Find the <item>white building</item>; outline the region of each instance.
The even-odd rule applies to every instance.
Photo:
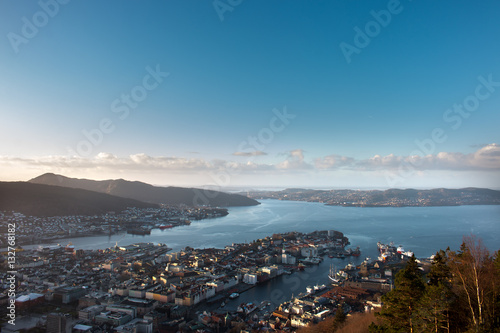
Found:
[[[313,257],[318,256],[318,249],[315,247],[303,247],[301,250],[301,255],[304,257]]]
[[[257,282],[257,275],[255,274],[246,273],[243,278],[243,282],[247,284],[256,284]]]
[[[294,265],[296,264],[296,258],[293,256],[285,253],[283,254],[282,255],[282,262],[283,264]]]

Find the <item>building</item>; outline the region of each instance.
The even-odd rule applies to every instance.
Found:
[[[137,310],[135,307],[128,305],[118,304],[120,305],[109,305],[106,307],[106,311],[111,312],[116,312],[128,314],[131,318],[132,319],[134,319],[137,315]]]
[[[81,333],[92,332],[92,326],[90,326],[86,325],[78,324],[74,326],[72,330],[73,333]]]
[[[23,310],[44,302],[45,298],[43,294],[31,293],[30,294],[21,296],[18,297],[15,302],[17,310],[18,309]]]
[[[131,316],[125,313],[121,312],[115,312],[107,311],[101,313],[95,317],[95,322],[100,325],[101,324],[109,324],[113,326],[118,326],[123,325],[127,323],[132,320]]]
[[[115,328],[113,332],[120,333],[132,333],[130,332],[139,333],[153,333],[153,325],[152,321],[149,320],[137,318],[125,324]]]
[[[247,284],[256,284],[258,280],[257,274],[254,274],[246,273],[243,278],[243,282]]]
[[[52,313],[47,316],[47,333],[64,333],[68,332],[68,327],[67,329],[68,323],[67,318],[65,315],[57,313]]]
[[[88,321],[92,321],[95,317],[98,314],[102,311],[104,310],[104,306],[99,305],[95,305],[83,309],[79,311],[79,319],[85,320]]]
[[[302,247],[301,250],[301,255],[304,257],[314,257],[318,256],[318,250],[316,247],[312,247],[311,246],[307,247]]]
[[[296,258],[294,256],[284,253],[282,255],[282,263],[284,264],[291,265],[295,265],[296,263]]]
[[[71,303],[86,295],[86,290],[82,288],[78,287],[62,287],[55,290],[53,296],[53,300],[60,303],[67,304]]]

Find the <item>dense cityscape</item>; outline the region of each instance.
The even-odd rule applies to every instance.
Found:
[[[175,332],[181,329],[185,332],[216,329],[223,331],[236,327],[251,329],[301,328],[324,319],[336,311],[341,303],[345,312],[370,310],[381,306],[380,295],[392,289],[394,264],[402,261],[395,248],[376,261],[365,261],[358,267],[348,264],[346,268],[332,273],[333,285],[320,285],[314,286],[275,308],[271,307],[271,298],[259,304],[242,304],[235,309],[226,308],[224,303],[256,285],[285,274],[290,274],[330,257],[360,255],[351,249],[345,250],[348,240],[341,232],[331,230],[306,234],[293,232],[274,235],[245,244],[231,244],[222,249],[197,249],[189,247],[174,253],[164,244],[141,243],[102,250],[75,250],[73,246],[52,246],[16,251],[16,308],[36,327],[49,327],[55,323],[65,325],[79,332],[132,332]],[[9,284],[9,273],[4,273],[1,280],[4,287]],[[9,297],[4,293],[0,302],[7,305]],[[6,253],[3,253],[3,266],[7,265]],[[24,321],[18,318],[18,325]]]
[[[165,229],[190,224],[192,220],[197,220],[220,217],[228,214],[227,209],[221,208],[202,207],[172,206],[163,205],[163,208],[135,208],[131,207],[121,212],[110,212],[100,215],[86,216],[88,215],[43,217],[29,216],[19,212],[0,212],[0,230],[6,231],[9,223],[16,224],[16,241],[18,245],[47,243],[58,239],[72,237],[82,237],[98,235],[111,235],[123,232],[142,235],[149,234],[153,228]],[[0,239],[0,247],[6,247],[6,239]]]

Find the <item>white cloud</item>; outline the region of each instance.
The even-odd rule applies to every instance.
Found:
[[[286,153],[287,158],[286,159],[286,160],[276,165],[276,168],[280,169],[293,170],[301,170],[314,168],[309,164],[305,161],[304,155],[304,151],[301,149],[296,149]]]
[[[334,155],[329,155],[325,157],[315,159],[315,167],[320,170],[330,169],[334,169],[344,167],[351,167],[355,164],[355,159],[350,157],[343,156],[332,154]]]
[[[30,174],[35,176],[45,172],[52,172],[66,174],[104,174],[108,175],[121,174],[125,177],[129,172],[155,174],[198,175],[221,172],[225,172],[234,175],[256,174],[263,175],[284,174],[288,172],[306,172],[314,169],[319,172],[330,171],[376,172],[381,171],[393,171],[405,165],[410,165],[417,171],[436,171],[443,170],[466,171],[500,171],[500,145],[493,143],[480,148],[476,152],[468,154],[453,152],[441,152],[435,155],[419,156],[399,156],[392,154],[384,156],[376,155],[370,158],[359,160],[350,157],[333,154],[308,162],[304,150],[296,149],[285,153],[285,159],[280,162],[266,164],[253,161],[240,162],[229,160],[208,160],[201,158],[194,158],[159,156],[152,156],[142,153],[121,157],[103,151],[90,159],[77,156],[56,156],[52,155],[28,158],[7,156],[0,156],[0,163],[3,173],[7,174],[3,179],[17,179],[14,174],[23,175]]]
[[[440,152],[435,155],[430,155],[422,156],[418,155],[410,156],[396,156],[392,154],[383,157],[378,155],[368,159],[357,162],[356,166],[364,170],[396,169],[404,165],[410,165],[417,170],[453,170],[476,171],[500,169],[500,145],[494,143],[485,146],[473,153],[466,154],[455,152]]]
[[[262,151],[261,151],[243,152],[239,151],[234,153],[231,155],[238,156],[248,157],[257,156],[264,156],[268,154]]]

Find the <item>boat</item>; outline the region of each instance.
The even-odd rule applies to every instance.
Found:
[[[247,304],[242,303],[239,307],[238,305],[237,312],[240,313],[244,313],[247,315],[254,311],[258,308],[255,304],[251,303],[247,303]]]
[[[312,288],[314,287],[308,286],[306,288],[307,293],[309,294],[313,293],[314,289]]]
[[[254,311],[258,309],[258,308],[255,304],[251,303],[247,303],[247,305],[245,309],[245,314],[247,315]]]
[[[411,251],[405,251],[407,252],[403,252],[402,254],[407,257],[411,257],[415,254]]]
[[[356,266],[352,263],[351,262],[347,264],[344,269],[347,271],[351,271],[356,269]]]
[[[75,247],[70,241],[66,247],[65,246],[65,251],[68,252],[74,252]]]
[[[389,256],[390,255],[386,252],[385,252],[381,254],[382,255],[378,257],[378,260],[381,261],[386,261]]]
[[[311,257],[313,258],[306,258],[302,260],[302,263],[307,265],[311,265],[318,264],[320,263],[320,259],[316,257]]]
[[[57,245],[49,245],[45,246],[39,245],[37,249],[38,252],[44,251],[57,250],[62,248],[61,244],[58,243]]]
[[[398,249],[395,247],[393,242],[392,241],[389,245],[378,242],[377,244],[380,254],[388,252],[392,253],[397,252]],[[402,249],[402,247],[400,244],[400,248]]]
[[[377,246],[379,250],[379,251],[381,254],[386,252],[388,249],[388,245],[384,244],[380,242],[377,242]]]
[[[266,300],[264,300],[264,302],[263,300],[259,306],[258,305],[259,310],[261,310],[268,306],[269,304],[270,306],[270,302]]]
[[[299,271],[303,271],[305,269],[305,265],[301,263],[298,264],[298,269]]]
[[[240,294],[235,292],[236,293],[232,293],[229,297],[230,299],[234,299],[240,296]]]
[[[361,253],[360,249],[358,246],[356,249],[352,251],[351,255],[355,257],[359,257]]]
[[[325,289],[326,289],[326,285],[325,284],[319,285],[318,284],[313,287],[314,289],[314,291],[319,291]]]
[[[173,228],[173,225],[171,224],[167,224],[169,225],[160,225],[159,228],[161,230],[172,228]]]
[[[142,235],[147,235],[151,234],[151,229],[145,228],[129,228],[131,229],[127,229],[127,234]]]
[[[332,283],[338,284],[340,281],[340,279],[336,273],[335,268],[332,264],[330,267],[330,271],[328,275],[328,276]]]

